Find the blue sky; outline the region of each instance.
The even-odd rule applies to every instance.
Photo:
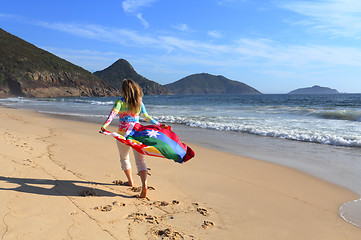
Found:
[[[105,1],[85,0],[64,0],[60,1],[38,0],[3,0],[0,9],[0,27],[9,32],[31,43],[92,72],[104,69],[120,58],[128,60],[139,74],[151,80],[164,84],[173,82],[191,74],[204,72],[243,82],[265,93],[286,93],[297,88],[319,85],[335,88],[341,92],[361,92],[361,1],[357,0],[203,0],[109,0]]]

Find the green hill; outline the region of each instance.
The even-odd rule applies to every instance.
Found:
[[[7,32],[0,28],[0,97],[15,96],[38,97],[86,96],[111,96],[119,94],[117,90],[109,85],[99,78],[84,69],[54,55],[31,44]]]
[[[133,68],[129,62],[124,59],[119,59],[106,69],[99,71],[94,72],[94,76],[95,75],[101,78],[109,84],[117,89],[121,92],[121,84],[124,79],[131,79],[137,83],[142,87],[144,94],[149,95],[165,95],[171,93],[161,85],[153,81],[149,80],[142,76],[137,73]]]
[[[201,73],[188,76],[173,83],[165,85],[164,86],[170,91],[174,94],[184,94],[188,95],[193,94],[261,94],[259,91],[241,82],[237,81],[230,80],[222,76],[217,76],[205,73]]]

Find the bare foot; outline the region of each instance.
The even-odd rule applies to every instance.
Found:
[[[142,188],[142,190],[139,196],[139,198],[146,198],[147,192],[147,188],[145,187],[146,188]]]

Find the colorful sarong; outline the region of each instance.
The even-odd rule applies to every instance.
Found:
[[[169,129],[164,129],[158,126],[154,125],[147,125],[145,126],[138,123],[132,123],[124,136],[118,133],[114,132],[110,132],[106,130],[103,133],[107,135],[111,135],[119,141],[125,144],[130,146],[137,151],[142,154],[152,156],[160,157],[174,160],[175,162],[182,163],[187,161],[195,156],[195,154],[193,150],[185,144],[180,141],[178,136],[168,128]]]

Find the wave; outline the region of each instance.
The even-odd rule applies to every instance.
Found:
[[[34,98],[36,99],[29,98],[19,97],[16,97],[12,98],[8,98],[0,99],[0,103],[18,104],[23,103],[43,104],[47,102],[49,102],[49,104],[54,103],[78,104],[82,104],[99,105],[113,105],[115,101],[111,100],[107,101],[103,99],[99,100],[95,100],[94,98]]]
[[[76,103],[82,103],[94,105],[113,105],[114,103],[114,101],[100,101],[89,99],[75,99],[71,100],[74,101]]]
[[[98,100],[94,100],[94,98],[82,97],[84,98],[78,97],[80,98],[74,98],[70,97],[72,98],[44,98],[33,100],[35,102],[64,102],[68,104],[81,104],[100,105],[110,105],[114,104],[114,100],[104,101],[104,99]]]
[[[91,118],[103,118],[105,119],[108,115],[91,114],[79,113],[60,112],[44,111],[37,111],[40,113],[51,114],[55,115],[68,116],[78,117]]]
[[[218,122],[217,119],[207,118],[209,119],[201,119],[189,117],[160,116],[156,117],[160,122],[164,122],[176,124],[183,124],[192,127],[223,131],[239,132],[261,136],[278,138],[306,142],[349,147],[361,147],[361,136],[352,136],[348,134],[347,136],[332,134],[328,132],[320,131],[309,131],[301,127],[297,129],[284,126],[285,127],[279,126],[275,127],[271,123],[267,125],[262,122],[252,124],[254,125],[232,121],[226,121],[222,123]]]
[[[342,204],[341,207],[339,209],[339,214],[345,221],[358,227],[361,228],[361,199],[357,199],[359,200],[355,200]]]
[[[149,113],[161,122],[181,124],[192,127],[215,130],[230,132],[237,132],[269,137],[332,145],[352,147],[361,147],[361,137],[359,125],[361,121],[361,113],[360,109],[336,110],[334,107],[321,110],[321,108],[315,108],[307,106],[289,106],[285,105],[269,106],[227,106],[223,105],[210,107],[209,105],[187,105],[181,106],[150,104],[146,106]],[[114,98],[88,98],[68,98],[46,99],[10,98],[0,100],[1,104],[24,108],[34,109],[46,113],[96,119],[103,118],[105,119],[110,109],[108,105],[114,105]],[[323,119],[346,120],[343,123],[341,128],[338,121],[328,121]]]
[[[21,97],[14,97],[12,98],[6,98],[0,99],[0,102],[5,103],[9,103],[24,102],[28,102],[33,101],[33,100]]]
[[[344,110],[341,110],[337,111],[326,111],[313,113],[309,114],[323,119],[345,120],[361,122],[361,111],[353,111],[349,110],[349,111]]]

